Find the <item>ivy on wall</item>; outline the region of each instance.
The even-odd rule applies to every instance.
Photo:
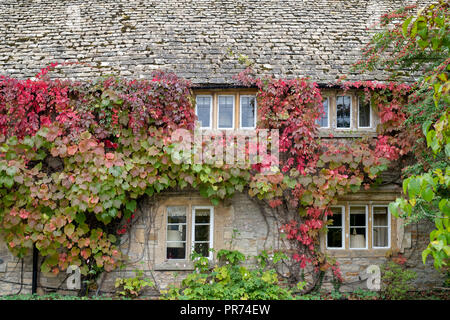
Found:
[[[391,80],[408,73],[414,74],[415,82],[412,86],[408,103],[404,106],[405,112],[408,116],[402,124],[409,127],[405,132],[416,138],[412,146],[415,161],[404,167],[403,178],[403,192],[408,197],[398,199],[390,205],[391,212],[396,216],[401,216],[407,222],[423,220],[433,221],[436,229],[430,232],[430,243],[422,253],[423,264],[429,255],[433,257],[435,269],[448,270],[450,231],[449,219],[450,213],[449,187],[450,183],[450,129],[449,125],[450,83],[449,77],[450,67],[450,57],[449,2],[442,0],[438,0],[419,8],[414,4],[383,15],[380,20],[381,30],[376,32],[364,48],[361,60],[354,64],[354,71],[364,72],[376,69],[383,70]]]
[[[316,122],[323,112],[321,92],[316,83],[301,79],[255,78],[248,70],[237,77],[242,83],[258,87],[259,128],[278,129],[280,133],[280,170],[269,175],[261,175],[262,164],[245,165],[178,163],[173,155],[177,142],[170,135],[177,129],[193,130],[196,119],[189,82],[169,73],[154,72],[152,80],[127,80],[114,77],[102,78],[86,83],[63,80],[50,80],[46,73],[57,66],[53,64],[41,72],[35,81],[0,77],[0,232],[12,253],[21,258],[35,245],[45,259],[41,267],[43,272],[59,273],[70,265],[79,265],[83,275],[111,271],[126,260],[118,246],[120,235],[124,233],[124,221],[133,219],[139,197],[161,193],[165,190],[192,187],[211,200],[214,205],[238,192],[245,192],[274,209],[283,225],[282,230],[295,249],[292,255],[292,270],[302,270],[309,265],[317,272],[331,269],[336,279],[341,280],[339,267],[318,250],[319,233],[326,230],[325,217],[332,214],[328,208],[343,194],[357,191],[374,183],[381,172],[398,164],[397,160],[409,152],[413,136],[405,134],[402,124],[407,114],[402,109],[409,87],[402,84],[380,84],[369,82],[343,83],[343,90],[360,89],[378,110],[381,120],[377,138],[364,137],[351,139],[346,143],[319,138]]]

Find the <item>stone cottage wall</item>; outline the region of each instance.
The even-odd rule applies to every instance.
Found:
[[[209,204],[206,199],[194,193],[168,194],[158,199],[158,206],[151,206],[152,200],[148,198],[142,202],[130,232],[121,237],[121,250],[128,255],[129,260],[124,269],[102,274],[98,281],[98,294],[113,294],[115,279],[119,277],[133,277],[136,269],[144,269],[144,275],[152,279],[156,284],[158,289],[165,289],[171,284],[179,283],[187,273],[193,272],[192,263],[168,263],[164,261],[164,241],[163,206],[177,201],[181,203],[193,203],[197,205]],[[278,234],[279,225],[270,214],[265,217],[261,214],[259,207],[245,194],[239,194],[215,208],[214,244],[216,249],[236,249],[247,255],[257,255],[263,250],[279,249],[285,247]],[[442,285],[443,278],[441,274],[435,271],[432,265],[432,260],[428,259],[427,267],[421,263],[421,251],[426,247],[432,224],[422,222],[416,225],[407,226],[398,232],[401,244],[400,252],[408,259],[407,266],[418,273],[416,284],[419,289]],[[0,266],[0,294],[31,293],[32,263],[31,255],[22,260],[12,257],[4,243],[0,243],[0,258],[3,262]],[[369,265],[381,265],[387,261],[386,255],[375,255],[368,253],[347,252],[336,259],[340,262],[344,281],[340,291],[350,291],[357,287],[367,288],[366,281],[359,279]],[[56,291],[67,294],[75,294],[74,291],[67,290],[65,279],[69,275],[62,273],[57,276],[38,273],[39,294]],[[332,290],[331,275],[329,271],[324,276],[323,289]],[[150,288],[145,294],[158,296],[158,291]]]
[[[429,256],[425,266],[422,262],[421,252],[428,246],[430,233],[434,228],[434,223],[430,221],[424,220],[417,223],[405,225],[404,220],[397,218],[391,218],[391,248],[386,250],[346,250],[342,252],[337,251],[328,253],[336,258],[340,265],[344,281],[340,289],[342,291],[351,291],[357,288],[367,289],[367,268],[372,265],[380,267],[392,258],[399,257],[406,258],[405,266],[417,274],[414,284],[417,289],[427,289],[435,287],[442,287],[445,278],[444,274],[434,269],[432,256]],[[383,187],[375,188],[369,190],[343,196],[340,200],[340,204],[351,203],[370,203],[377,204],[377,200],[386,203],[393,201],[401,195],[400,187],[393,185],[388,185]],[[328,289],[332,288],[331,282],[332,278],[330,273],[327,273],[324,278],[324,287]],[[322,249],[324,252],[324,234],[321,242]]]
[[[152,210],[148,199],[141,204],[143,214],[138,214],[131,231],[123,236],[121,247],[122,251],[128,255],[129,261],[124,269],[105,274],[99,278],[100,293],[110,293],[114,291],[114,282],[117,277],[134,277],[136,268],[145,270],[144,276],[151,278],[156,284],[159,289],[163,289],[182,280],[186,274],[192,272],[193,268],[190,262],[166,265],[157,262],[165,259],[161,249],[164,245],[164,240],[161,236],[162,221],[158,211],[155,217],[156,224],[152,219]],[[277,248],[279,244],[279,239],[273,231],[277,229],[275,222],[270,218],[264,219],[256,205],[245,194],[238,194],[230,201],[215,208],[215,238],[221,240],[218,249],[236,249],[247,255],[256,255],[264,249]],[[13,257],[9,252],[5,243],[0,242],[0,258],[3,262],[0,266],[0,294],[18,294],[21,286],[14,283],[20,283],[21,276],[24,284],[20,293],[31,293],[32,261],[31,256],[24,258],[24,271],[22,277],[21,260]],[[42,292],[53,292],[52,288],[58,288],[65,293],[71,293],[67,289],[65,282],[67,275],[63,273],[56,276],[39,273],[39,286]],[[179,201],[192,201],[198,204],[210,204],[198,194],[176,194]],[[158,200],[162,201],[170,200],[174,195],[168,195]],[[147,294],[157,294],[156,290],[149,290]]]
[[[423,289],[430,289],[436,287],[443,287],[444,275],[434,269],[433,262],[431,256],[427,259],[426,266],[422,262],[421,253],[427,246],[429,242],[429,234],[433,228],[433,223],[424,221],[419,223],[407,226],[405,229],[406,238],[411,239],[406,241],[405,246],[400,254],[407,259],[405,264],[408,269],[414,271],[418,277],[414,281],[414,285],[418,290]],[[340,289],[342,291],[351,291],[357,288],[367,289],[367,276],[365,276],[367,268],[371,265],[380,266],[390,260],[384,255],[359,254],[349,255],[346,257],[340,257],[336,259],[340,264],[342,273],[345,280]],[[331,283],[332,277],[328,272],[324,278],[324,288],[331,290],[333,287]]]

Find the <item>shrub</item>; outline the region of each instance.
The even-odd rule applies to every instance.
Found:
[[[381,278],[382,282],[382,288],[385,298],[395,300],[403,299],[407,298],[408,291],[412,291],[412,287],[411,280],[415,279],[417,275],[414,271],[407,270],[403,265],[390,261],[388,263],[381,266],[381,270],[382,274]]]
[[[131,297],[135,297],[139,296],[142,290],[146,287],[153,287],[154,283],[148,278],[143,278],[143,270],[135,270],[136,277],[130,278],[117,278],[115,283],[115,287],[119,289],[115,292],[120,296]]]
[[[380,293],[372,291],[360,288],[358,288],[351,292],[351,296],[357,299],[366,300],[374,300],[378,298]]]
[[[209,260],[194,253],[191,257],[194,262],[195,271],[187,276],[182,282],[180,288],[172,286],[166,291],[163,292],[163,299],[198,300],[286,300],[294,299],[293,292],[279,281],[275,268],[267,268],[267,261],[261,256],[256,257],[258,262],[256,267],[251,269],[241,265],[251,257],[246,258],[243,254],[235,250],[221,250],[216,254],[220,263],[210,269]]]

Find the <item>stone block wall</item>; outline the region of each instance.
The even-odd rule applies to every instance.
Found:
[[[158,296],[158,290],[167,288],[171,284],[177,284],[189,273],[193,271],[192,264],[188,261],[167,262],[165,258],[165,206],[174,204],[199,205],[210,205],[207,200],[195,193],[168,194],[159,198],[157,205],[151,206],[152,200],[147,199],[142,202],[130,232],[121,237],[121,249],[130,258],[124,269],[103,274],[98,280],[98,294],[113,294],[115,278],[134,277],[136,269],[144,270],[144,276],[153,280],[156,284],[156,288],[149,289],[143,294]],[[263,216],[258,205],[245,194],[236,194],[233,198],[214,208],[214,249],[236,249],[247,255],[257,255],[263,250],[286,248],[278,235],[279,223],[269,213]],[[401,233],[402,243],[401,253],[407,259],[407,266],[417,273],[416,284],[418,288],[428,288],[442,285],[443,275],[435,271],[432,265],[432,260],[428,258],[427,267],[421,263],[421,251],[426,247],[432,224],[422,222],[416,225],[407,226]],[[3,262],[0,266],[0,295],[23,293],[31,293],[32,263],[31,255],[22,260],[12,257],[4,243],[0,243],[0,258]],[[340,263],[344,281],[340,291],[350,291],[356,288],[367,288],[366,281],[359,279],[369,265],[380,265],[388,261],[384,254],[346,252],[335,258]],[[56,291],[67,294],[77,294],[67,289],[65,280],[68,275],[62,272],[57,276],[38,273],[39,293],[47,293]],[[326,271],[322,288],[329,290],[333,289],[331,271]]]
[[[433,224],[430,222],[423,221],[416,224],[410,225],[405,228],[405,237],[411,237],[412,242],[403,247],[400,253],[402,257],[406,258],[405,266],[416,273],[417,277],[414,281],[414,285],[418,290],[423,289],[431,289],[435,287],[442,287],[445,278],[444,274],[435,270],[431,256],[427,260],[425,266],[422,262],[421,253],[427,246],[429,242],[429,234],[433,229]],[[344,282],[340,289],[342,291],[352,291],[357,288],[367,289],[367,281],[365,276],[367,268],[371,265],[381,266],[389,261],[389,252],[385,255],[350,255],[347,257],[341,257],[337,258],[344,278]],[[333,287],[331,283],[332,278],[330,272],[324,278],[324,288],[331,290]]]

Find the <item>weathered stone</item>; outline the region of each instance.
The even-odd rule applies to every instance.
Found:
[[[310,76],[320,83],[332,82],[345,73],[349,74],[348,80],[385,80],[381,72],[373,72],[363,76],[347,72],[352,63],[357,60],[360,50],[369,38],[366,28],[373,24],[382,14],[402,6],[405,2],[401,0],[353,0],[343,2],[339,0],[297,1],[245,0],[237,5],[235,1],[187,1],[173,0],[154,2],[88,0],[71,4],[72,11],[67,11],[67,3],[48,0],[32,1],[2,0],[0,4],[0,59],[2,66],[0,73],[24,78],[34,76],[35,72],[50,62],[74,59],[89,63],[93,61],[100,63],[87,71],[83,65],[60,68],[65,72],[54,77],[65,77],[70,70],[79,68],[84,70],[77,73],[77,80],[86,79],[113,72],[132,77],[138,68],[143,66],[147,69],[165,68],[187,78],[196,84],[236,83],[231,77],[245,68],[236,60],[239,54],[247,55],[265,74],[280,74],[298,77]],[[120,20],[126,11],[127,20]]]
[[[145,237],[146,233],[145,229],[140,228],[135,230],[135,238],[138,243],[145,243]]]

